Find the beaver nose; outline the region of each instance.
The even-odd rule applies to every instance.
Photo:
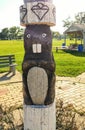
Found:
[[[41,53],[42,51],[42,45],[39,43],[35,44],[32,44],[32,47],[33,53]]]

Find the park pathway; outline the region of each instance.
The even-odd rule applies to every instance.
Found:
[[[22,79],[21,75],[17,70],[16,75],[13,76],[12,73],[1,73],[0,76],[0,106],[1,104],[4,108],[9,107],[9,108],[13,106],[17,106],[22,105],[23,101],[22,88]]]
[[[64,104],[72,104],[77,111],[85,113],[85,73],[82,74],[74,78],[68,77],[58,77],[57,75],[56,82],[56,98],[59,99],[63,100]]]
[[[57,76],[56,79],[56,97],[57,99],[61,99],[63,100],[65,104],[73,104],[74,106],[77,110],[85,112],[85,73],[82,74],[74,78],[68,77],[61,77]],[[15,76],[11,76],[13,75],[9,73],[1,73],[0,76],[0,103],[1,105],[7,107],[5,106],[9,107],[12,106],[21,105],[23,104],[23,100],[22,87],[22,78],[21,74],[17,71]]]
[[[0,104],[3,108],[4,109],[12,107],[15,111],[14,110],[15,121],[15,125],[20,124],[18,125],[22,124],[21,117],[21,115],[23,119],[23,111],[22,113],[21,109],[16,110],[16,108],[20,108],[23,104],[23,100],[22,83],[22,77],[21,73],[20,73],[17,71],[15,76],[12,75],[12,73],[0,73]],[[73,78],[67,77],[62,77],[56,76],[56,101],[57,103],[58,99],[61,99],[63,101],[64,105],[69,105],[69,104],[74,106],[75,109],[80,113],[81,113],[85,114],[85,73],[84,73],[74,78],[73,76]],[[80,128],[79,130],[81,130]]]

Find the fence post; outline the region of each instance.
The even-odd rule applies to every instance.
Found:
[[[55,78],[56,80],[55,71],[55,65],[54,58],[52,52],[52,34],[50,28],[50,26],[54,26],[56,21],[55,16],[55,7],[52,3],[52,0],[24,0],[24,5],[20,6],[20,24],[26,27],[24,35],[24,46],[25,52],[24,59],[22,64],[23,78],[23,88],[24,106],[23,104],[24,112],[24,130],[55,130],[56,128],[55,100]]]

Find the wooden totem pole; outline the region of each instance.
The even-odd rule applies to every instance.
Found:
[[[25,52],[24,59],[22,64],[23,76],[23,87],[24,107],[24,130],[55,130],[56,128],[56,123],[55,104],[55,64],[54,59],[52,53],[52,34],[50,28],[50,26],[54,26],[56,22],[55,21],[55,7],[52,3],[52,0],[24,0],[24,4],[20,8],[20,24],[26,27],[24,35],[24,46]]]

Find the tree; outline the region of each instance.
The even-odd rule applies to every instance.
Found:
[[[22,39],[23,37],[24,29],[19,27],[17,27],[17,39]]]
[[[8,39],[9,35],[9,29],[7,28],[2,29],[2,32],[0,34],[0,39],[4,39],[4,40]]]
[[[10,30],[10,36],[9,34],[10,39],[21,39],[23,36],[23,29],[19,27],[13,26],[15,27],[12,27],[8,30]]]
[[[61,34],[58,32],[52,32],[53,38],[60,39],[61,39]]]
[[[81,12],[76,15],[75,16],[75,23],[85,24],[85,12]]]
[[[2,33],[0,31],[0,39],[2,39]]]
[[[19,27],[13,26],[15,27],[12,27],[8,30],[10,30],[10,36],[9,34],[10,39],[21,39],[23,36],[23,29]]]
[[[71,26],[72,23],[76,23],[79,24],[77,23],[81,24],[85,24],[85,12],[82,12],[78,13],[76,16],[75,14],[75,18],[73,22],[69,16],[67,19],[63,20],[63,27],[69,28],[67,27]]]
[[[9,40],[14,39],[22,39],[23,38],[23,34],[24,30],[23,29],[19,27],[14,26],[8,29],[8,28],[1,29],[3,30],[0,32],[0,39],[2,40],[4,40],[11,39]]]
[[[69,16],[68,19],[67,17],[64,21],[63,19],[63,27],[64,27],[68,28],[73,22]]]
[[[12,27],[8,30],[10,31],[9,35],[10,39],[16,39],[17,33],[17,27],[15,26],[13,27]]]

